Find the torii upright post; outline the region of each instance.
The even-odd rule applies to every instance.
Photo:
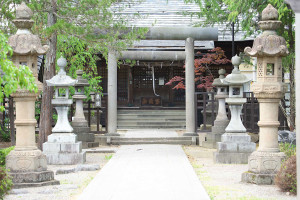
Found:
[[[194,39],[192,38],[187,38],[186,41],[186,45],[185,50],[186,54],[185,73],[185,79],[186,91],[185,95],[186,111],[186,133],[183,134],[186,136],[198,136],[196,132],[196,122],[195,101],[195,96],[194,98],[195,92],[195,81],[194,53]]]

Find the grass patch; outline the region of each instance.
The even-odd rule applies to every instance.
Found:
[[[107,160],[107,161],[111,159],[113,156],[113,154],[109,155],[105,155],[105,160]]]

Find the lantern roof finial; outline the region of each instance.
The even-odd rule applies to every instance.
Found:
[[[233,68],[232,73],[227,76],[224,80],[230,85],[241,85],[250,81],[250,79],[240,72],[239,68],[238,68],[241,63],[241,58],[239,56],[235,55],[231,60],[233,65],[234,65],[234,70]]]
[[[263,21],[272,20],[278,20],[278,12],[271,4],[267,4],[269,5],[262,11],[262,19]]]
[[[16,34],[10,36],[8,40],[8,44],[12,47],[14,56],[15,55],[45,55],[49,48],[47,45],[42,46],[40,39],[37,35],[33,35],[31,31],[30,30],[34,23],[35,22],[31,19],[33,15],[32,11],[23,1],[22,4],[17,7],[16,10],[16,19],[13,20],[13,22],[18,29]]]
[[[289,53],[287,48],[285,39],[282,37],[277,35],[276,30],[281,26],[282,22],[278,20],[278,11],[270,4],[263,10],[262,15],[262,21],[258,22],[258,24],[261,30],[263,30],[263,33],[254,40],[252,48],[248,47],[245,48],[244,52],[248,55],[254,57],[258,57],[269,56],[267,57],[277,56],[281,57],[285,56]]]
[[[65,87],[74,86],[77,82],[77,80],[71,78],[70,76],[66,75],[66,73],[64,69],[65,68],[67,64],[67,60],[64,58],[62,57],[57,60],[57,64],[60,68],[60,70],[57,75],[53,77],[49,80],[46,80],[47,85],[50,86]]]

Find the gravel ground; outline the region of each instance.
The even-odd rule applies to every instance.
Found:
[[[241,174],[248,170],[248,165],[240,164],[214,164],[212,155],[215,150],[211,150],[200,147],[194,146],[185,146],[184,149],[189,158],[192,165],[203,185],[210,196],[214,200],[296,200],[296,197],[287,193],[280,192],[279,188],[273,185],[271,186],[265,186],[252,184],[242,183],[241,180]]]
[[[80,171],[75,173],[55,175],[55,179],[60,181],[60,185],[53,186],[49,186],[11,190],[11,193],[17,193],[15,194],[10,194],[5,196],[4,200],[75,200],[80,194],[83,190],[99,171],[99,170],[95,171]],[[100,170],[109,160],[113,154],[111,153],[87,153],[86,160],[86,164],[95,164],[100,165]],[[61,166],[57,165],[48,165],[48,169],[54,171],[54,173],[59,169],[68,169],[76,167],[76,165]]]

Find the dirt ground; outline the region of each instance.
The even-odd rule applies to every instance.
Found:
[[[194,169],[202,183],[212,200],[296,200],[296,196],[291,195],[287,193],[282,192],[274,185],[270,186],[266,186],[244,183],[241,182],[241,174],[249,169],[247,164],[213,164],[213,152],[217,150],[207,149],[202,147],[196,146],[184,146],[183,148],[187,155]]]

